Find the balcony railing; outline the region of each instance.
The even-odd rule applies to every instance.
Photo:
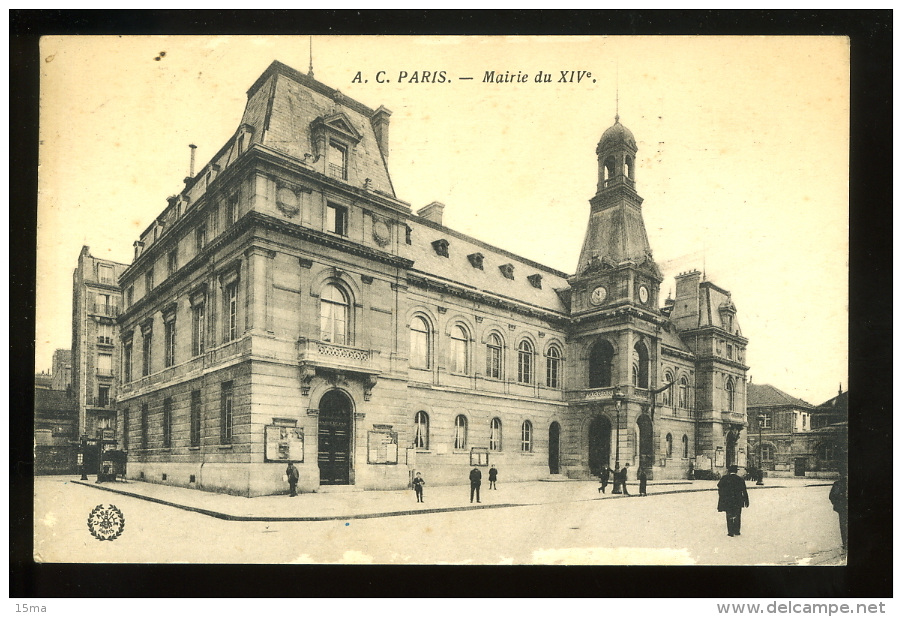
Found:
[[[102,408],[107,408],[111,407],[111,399],[108,397],[102,397],[86,396],[85,403],[87,407]]]
[[[118,305],[98,304],[95,303],[93,306],[93,312],[98,314],[115,317],[119,315],[120,309]]]
[[[98,336],[97,339],[97,343],[100,344],[109,345],[113,345],[113,339],[112,337],[104,336]]]
[[[111,277],[101,277],[100,276],[99,281],[101,284],[114,286],[116,285],[116,279]]]
[[[617,185],[624,184],[634,189],[635,185],[635,181],[629,177],[625,176],[618,175],[611,178],[606,179],[604,182],[604,188],[612,187]]]
[[[298,342],[299,350],[299,362],[316,366],[348,370],[362,373],[377,374],[381,372],[376,363],[377,351],[361,349],[308,339],[302,338]]]

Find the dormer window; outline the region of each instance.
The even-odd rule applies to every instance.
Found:
[[[514,266],[511,264],[506,264],[498,266],[503,276],[511,280],[514,280]]]
[[[468,261],[471,263],[472,267],[482,270],[483,266],[484,254],[478,253],[469,254],[467,257]]]
[[[527,277],[528,280],[532,286],[538,289],[542,289],[542,278],[540,274],[534,274]]]
[[[330,176],[338,179],[347,180],[347,148],[344,146],[333,141],[330,141],[328,155],[328,171]]]
[[[431,243],[434,250],[437,255],[448,258],[449,256],[449,242],[444,239],[440,239]]]

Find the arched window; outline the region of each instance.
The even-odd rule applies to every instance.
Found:
[[[465,449],[467,445],[467,421],[466,417],[462,415],[458,415],[455,419],[455,430],[454,449]]]
[[[592,349],[589,359],[589,388],[610,387],[612,382],[612,369],[614,350],[611,344],[607,341],[601,339]]]
[[[684,409],[689,409],[689,386],[688,381],[686,377],[681,377],[679,383],[678,398],[678,402],[679,408]]]
[[[411,322],[410,329],[410,365],[417,368],[427,369],[430,368],[430,329],[426,320],[420,316],[415,316]]]
[[[761,449],[761,457],[763,462],[772,462],[774,459],[774,449],[772,445],[768,444],[762,444]]]
[[[428,449],[429,445],[429,419],[428,414],[424,411],[418,411],[415,415],[415,429],[414,442],[413,444],[415,448]]]
[[[627,155],[625,158],[625,175],[630,179],[634,179],[634,165],[632,157]]]
[[[330,283],[324,287],[320,296],[320,313],[321,319],[320,324],[321,328],[320,339],[324,342],[330,342],[342,345],[348,344],[349,308],[348,298],[344,291],[336,285]]]
[[[649,386],[649,355],[646,347],[643,342],[638,342],[634,345],[633,354],[633,368],[634,372],[633,385],[637,387],[647,389]]]
[[[469,337],[466,330],[461,325],[456,325],[452,328],[451,335],[452,343],[450,369],[452,373],[466,374],[469,372],[468,359],[468,351]]]
[[[491,419],[490,428],[490,432],[489,449],[492,451],[500,451],[502,448],[502,426],[501,421],[498,417]]]
[[[486,376],[495,379],[500,379],[502,374],[502,342],[500,338],[497,334],[493,333],[488,338],[486,354]]]
[[[662,402],[663,405],[669,407],[673,407],[673,387],[670,387],[663,391]],[[665,383],[668,384],[675,382],[673,375],[669,370],[665,374],[664,379]]]
[[[533,347],[529,340],[522,340],[518,347],[518,381],[527,384],[532,382],[533,368]]]
[[[546,383],[547,387],[556,389],[560,387],[561,350],[555,345],[548,348],[546,359]]]
[[[665,438],[666,442],[666,458],[672,458],[673,454],[673,439],[672,434],[668,433]]]
[[[727,397],[727,409],[731,412],[735,411],[735,393],[734,384],[732,378],[726,378],[725,388]]]
[[[604,179],[606,183],[611,180],[614,175],[615,166],[615,162],[613,157],[607,157],[604,162]]]
[[[687,459],[689,458],[689,443],[687,435],[682,435],[682,458]]]
[[[523,422],[521,429],[521,452],[532,452],[532,442],[533,430],[531,421],[527,420]]]

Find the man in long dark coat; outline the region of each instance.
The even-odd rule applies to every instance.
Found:
[[[606,488],[610,481],[611,470],[607,465],[603,465],[602,469],[599,475],[600,479],[601,485],[598,489],[598,492],[606,493]]]
[[[833,505],[833,509],[838,513],[840,529],[843,550],[847,550],[848,518],[847,485],[847,479],[844,474],[832,485],[829,495],[829,499]]]
[[[728,536],[739,536],[741,527],[741,509],[749,506],[749,499],[744,479],[737,475],[738,469],[737,465],[731,465],[727,468],[729,473],[721,478],[718,483],[719,500],[717,510],[726,513]]]
[[[477,503],[480,503],[481,472],[479,469],[474,467],[469,474],[470,486],[470,500],[471,504],[475,493]]]

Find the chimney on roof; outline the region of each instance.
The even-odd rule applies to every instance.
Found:
[[[380,150],[384,158],[388,158],[389,154],[389,119],[392,112],[380,105],[371,118],[371,122],[377,141]]]
[[[424,218],[432,222],[442,225],[442,215],[445,205],[439,202],[435,201],[416,212],[417,216]]]
[[[841,383],[840,381],[838,394],[841,395],[843,392]]]
[[[190,161],[189,174],[189,178],[193,178],[195,174],[195,151],[197,147],[195,144],[189,144],[190,152]]]

